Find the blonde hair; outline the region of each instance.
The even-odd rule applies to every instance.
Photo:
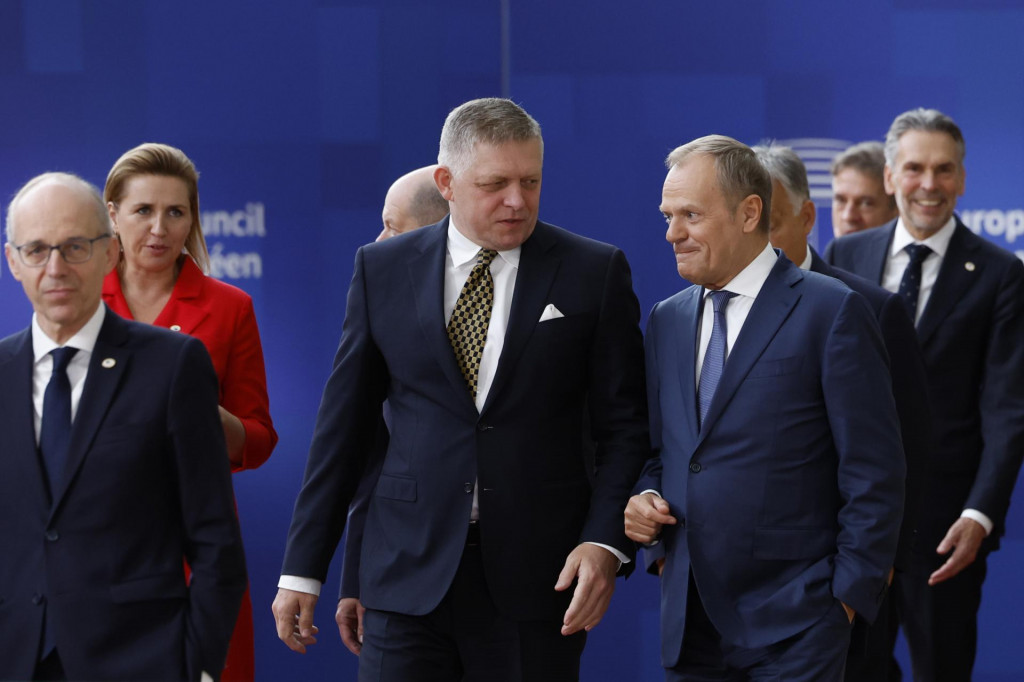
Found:
[[[124,196],[128,181],[135,176],[153,175],[179,178],[185,183],[187,188],[192,221],[184,246],[186,252],[196,263],[204,273],[209,273],[209,254],[200,223],[198,188],[199,173],[192,162],[180,149],[160,143],[144,143],[126,152],[117,160],[107,176],[104,192],[104,201],[118,204]]]

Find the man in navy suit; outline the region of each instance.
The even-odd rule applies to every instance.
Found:
[[[910,571],[897,577],[893,595],[911,653],[915,680],[970,680],[975,655],[978,612],[988,553],[997,548],[1024,447],[1024,265],[1012,254],[973,234],[954,214],[956,202],[964,190],[964,138],[957,124],[937,110],[915,109],[896,117],[886,137],[885,189],[896,197],[900,218],[883,228],[851,235],[830,243],[825,260],[899,293],[913,314],[926,368],[929,396],[934,415],[934,432]]]
[[[233,502],[229,464],[219,418],[217,380],[203,344],[186,336],[124,320],[101,305],[102,279],[117,264],[118,250],[103,201],[93,186],[70,174],[47,173],[28,182],[8,205],[6,256],[12,275],[21,283],[35,311],[30,327],[0,342],[0,409],[4,434],[0,454],[0,678],[24,680],[202,680],[220,677],[246,580],[244,558]],[[191,580],[186,583],[182,559],[192,568]]]
[[[841,679],[854,615],[874,619],[894,559],[903,503],[904,461],[883,342],[874,318],[863,298],[835,279],[803,271],[773,250],[768,241],[771,179],[750,148],[725,136],[708,136],[679,147],[669,155],[661,205],[680,276],[696,284],[654,306],[646,335],[647,382],[654,458],[649,461],[625,512],[626,535],[641,543],[664,542],[667,561],[662,578],[662,661],[670,680],[743,680],[773,674],[786,681]]]
[[[907,469],[904,513],[895,565],[895,570],[908,571],[913,536],[919,506],[923,497],[921,487],[926,478],[932,428],[924,366],[913,325],[902,299],[861,277],[828,265],[807,242],[816,218],[816,208],[810,197],[806,168],[799,156],[790,148],[774,144],[754,147],[754,151],[771,176],[773,185],[769,235],[770,243],[803,269],[837,278],[866,299],[877,319],[889,358],[894,398],[899,418]],[[899,627],[895,609],[890,608],[891,601],[887,596],[881,605],[874,625],[858,618],[846,666],[845,682],[882,682],[892,675],[899,680],[899,668],[892,654]]]
[[[359,573],[359,599],[366,608],[360,663],[361,680],[576,680],[586,631],[597,625],[609,603],[617,570],[631,567],[633,546],[622,530],[621,512],[648,453],[639,311],[622,251],[538,221],[543,149],[539,125],[508,99],[470,101],[450,113],[443,128],[435,180],[452,211],[441,223],[361,248],[357,254],[341,342],[322,400],[302,488],[296,504],[275,609],[279,637],[298,652],[312,642],[316,597],[345,524],[345,513],[371,455],[384,399],[390,406],[391,436],[365,518]],[[581,437],[584,409],[589,411],[596,448],[596,472],[586,470]],[[470,318],[484,329],[473,335],[473,353],[452,341]],[[463,313],[467,294],[491,310],[483,318]]]

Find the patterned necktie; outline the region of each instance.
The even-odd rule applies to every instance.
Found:
[[[702,365],[698,387],[699,419],[699,424],[703,424],[723,371],[726,358],[727,336],[727,325],[725,311],[729,300],[737,294],[731,292],[720,290],[708,293],[714,308],[713,321],[713,327]]]
[[[922,272],[922,262],[933,252],[928,246],[921,244],[908,244],[905,248],[909,256],[909,262],[905,270],[898,289],[898,294],[906,305],[911,318],[916,326],[917,316],[917,308]]]
[[[482,249],[477,253],[477,261],[461,291],[454,308],[447,329],[448,335],[461,371],[472,396],[475,400],[477,392],[479,369],[488,329],[493,304],[494,288],[489,266],[498,253],[494,250]]]
[[[49,352],[53,357],[53,366],[52,373],[44,394],[39,446],[47,473],[51,494],[55,494],[62,479],[70,439],[71,423],[71,388],[67,373],[68,364],[77,352],[78,348],[62,347]]]

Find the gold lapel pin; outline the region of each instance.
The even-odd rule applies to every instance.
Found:
[[[101,365],[103,368],[108,369],[113,368],[116,364],[116,360],[113,358],[106,358],[102,360]]]
[[[967,262],[966,262],[964,266],[967,271],[972,272],[974,271],[976,267],[974,263],[969,261]]]

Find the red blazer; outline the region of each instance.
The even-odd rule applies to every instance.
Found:
[[[242,421],[246,436],[242,465],[233,467],[235,471],[259,467],[268,459],[278,439],[270,417],[263,356],[258,329],[250,296],[238,288],[205,275],[191,258],[186,257],[169,300],[153,324],[199,338],[205,345],[212,359],[219,382],[219,404]],[[105,278],[102,298],[110,309],[126,319],[134,319],[122,292],[119,276],[115,269]]]

